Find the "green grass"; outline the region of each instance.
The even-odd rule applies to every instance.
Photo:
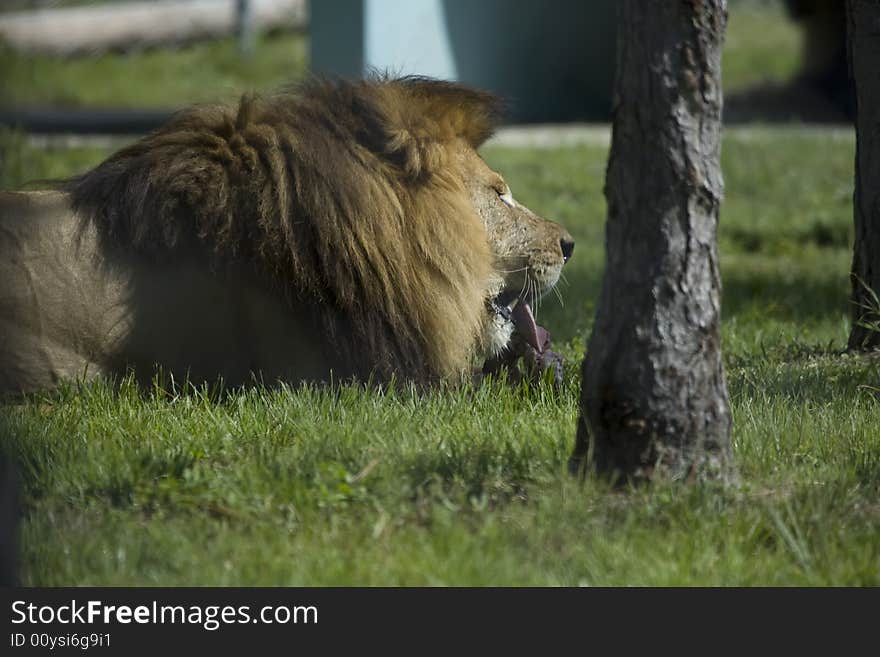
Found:
[[[27,138],[23,133],[0,126],[0,189],[39,188],[41,181],[60,179],[85,170],[96,164],[112,152],[106,148],[96,147],[84,147],[74,148],[52,147],[38,148],[29,146]]]
[[[879,585],[880,576],[880,359],[841,354],[846,339],[853,141],[838,133],[760,129],[728,133],[723,156],[727,190],[720,232],[724,286],[724,351],[734,419],[734,454],[743,484],[735,489],[665,485],[627,492],[611,491],[600,481],[575,482],[564,472],[577,418],[578,366],[592,318],[602,270],[604,148],[582,147],[543,150],[490,148],[484,156],[506,176],[520,201],[567,225],[579,243],[568,270],[564,307],[549,298],[538,312],[568,359],[563,390],[490,386],[416,394],[407,389],[254,390],[217,400],[205,391],[178,397],[95,384],[5,407],[0,417],[22,470],[25,515],[22,531],[24,581],[36,585],[330,584],[695,585]],[[40,154],[6,135],[7,161],[27,162],[10,174],[8,163],[0,167],[2,184],[72,172],[105,154],[94,150]]]
[[[773,82],[783,82],[793,77],[800,67],[802,35],[796,23],[790,20],[781,2],[730,2],[728,23],[722,58],[724,88],[726,93],[735,93],[751,86]]]
[[[156,49],[119,55],[107,55],[66,59],[49,56],[22,56],[0,45],[0,106],[9,107],[47,106],[76,108],[95,107],[176,108],[190,103],[228,101],[247,91],[270,90],[303,77],[307,66],[307,37],[301,33],[259,37],[253,56],[249,59],[240,57],[234,38],[195,44],[175,50]]]

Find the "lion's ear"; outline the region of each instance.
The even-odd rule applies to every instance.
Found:
[[[475,149],[491,135],[501,106],[498,98],[491,94],[454,83],[419,77],[407,77],[390,80],[368,80],[337,91],[349,94],[348,104],[359,125],[358,140],[370,149],[395,165],[410,179],[417,179],[442,168],[447,144],[455,138],[463,138]]]
[[[465,139],[473,148],[479,147],[492,133],[503,108],[501,100],[494,94],[457,83],[421,77],[406,77],[395,81],[403,89],[403,94],[411,110],[428,120],[429,128],[433,125],[438,134],[432,135],[439,140],[458,137]]]

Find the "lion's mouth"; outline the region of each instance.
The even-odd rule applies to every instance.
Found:
[[[533,312],[529,304],[523,299],[510,292],[503,292],[494,298],[492,304],[495,312],[507,320],[513,323],[515,331],[520,335],[522,339],[540,354],[548,348],[550,340],[548,331],[536,323]]]

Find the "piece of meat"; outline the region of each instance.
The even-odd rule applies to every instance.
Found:
[[[550,349],[551,340],[549,332],[535,322],[533,314],[528,304],[520,302],[514,309],[511,318],[516,329],[508,349],[498,357],[486,361],[483,368],[483,374],[499,374],[502,369],[507,369],[509,381],[516,383],[525,378],[533,382],[539,381],[549,369],[553,382],[558,387],[562,384],[563,362],[562,356]],[[521,359],[523,364],[523,372],[516,366]]]

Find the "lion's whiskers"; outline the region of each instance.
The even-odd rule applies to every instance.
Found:
[[[501,269],[497,269],[498,272],[503,273],[507,273],[509,274],[516,273],[527,270],[529,266],[524,266],[519,268],[510,270]]]
[[[536,320],[537,318],[537,313],[540,309],[541,304],[542,300],[542,296],[538,292],[538,287],[537,282],[533,282],[533,290],[532,292],[535,298],[535,308]]]
[[[521,302],[527,299],[526,293],[529,283],[529,277],[527,274],[524,278],[523,284],[520,291],[519,296],[520,302]]]
[[[532,310],[533,318],[537,321],[537,312],[540,305],[540,300],[537,294],[537,284],[531,277],[527,277],[527,287],[526,298],[530,299],[532,304]]]

